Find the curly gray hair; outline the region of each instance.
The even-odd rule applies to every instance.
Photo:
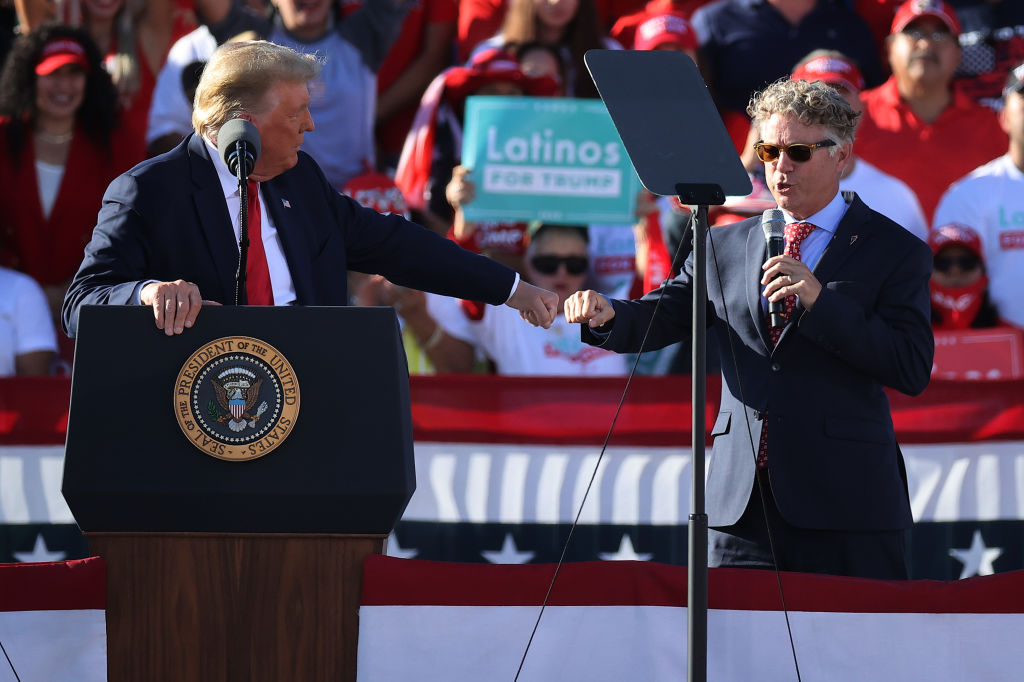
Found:
[[[824,125],[828,138],[836,142],[837,146],[828,148],[831,156],[838,152],[838,146],[853,142],[861,113],[856,111],[831,87],[820,81],[809,82],[800,80],[782,79],[771,84],[761,92],[755,93],[748,104],[747,111],[758,128],[774,114],[790,114],[806,125]]]

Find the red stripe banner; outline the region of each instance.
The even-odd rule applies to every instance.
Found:
[[[780,574],[789,611],[864,613],[1024,613],[1024,570],[952,582],[934,581],[883,581],[813,574],[785,573]],[[516,606],[539,606],[543,601],[556,566],[547,564],[493,565],[438,562],[371,556],[365,562],[361,605]],[[687,568],[651,562],[608,561],[564,563],[548,603],[552,606],[687,606]],[[741,569],[709,569],[709,608],[724,610],[782,610],[776,574],[772,571]]]
[[[593,445],[603,442],[625,385],[625,378],[539,378],[466,375],[462,376],[414,376],[411,381],[414,439],[419,442],[453,442]],[[1024,381],[934,381],[920,397],[909,397],[890,390],[888,394],[898,439],[905,444],[1024,439]],[[635,378],[615,430],[612,445],[657,446],[690,444],[690,384],[688,376]],[[0,445],[63,444],[65,436],[71,382],[63,378],[0,378]],[[709,378],[706,423],[712,425],[722,390],[718,376]]]

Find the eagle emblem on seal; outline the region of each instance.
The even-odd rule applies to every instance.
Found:
[[[260,388],[263,382],[263,378],[257,378],[254,373],[242,367],[233,367],[220,372],[213,383],[217,404],[220,409],[216,421],[225,422],[233,432],[240,432],[249,427],[255,427],[260,418],[268,406],[266,401],[260,402],[258,407]]]

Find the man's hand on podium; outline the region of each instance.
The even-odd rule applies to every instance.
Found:
[[[557,313],[558,303],[558,295],[553,292],[534,286],[521,279],[515,291],[509,299],[506,304],[520,312],[522,318],[534,326],[541,326],[547,329],[551,326]]]
[[[172,282],[151,282],[143,287],[140,292],[141,303],[153,307],[156,326],[164,331],[166,335],[181,334],[185,328],[191,328],[203,304],[220,305],[213,301],[203,301],[198,288],[195,284],[180,279]]]

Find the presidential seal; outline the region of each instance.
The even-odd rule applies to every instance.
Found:
[[[209,455],[225,460],[240,461],[254,459],[270,453],[287,438],[296,422],[300,401],[299,387],[292,366],[282,354],[266,342],[250,337],[234,336],[216,339],[198,350],[186,361],[177,378],[174,394],[174,412],[182,431],[192,444]]]

